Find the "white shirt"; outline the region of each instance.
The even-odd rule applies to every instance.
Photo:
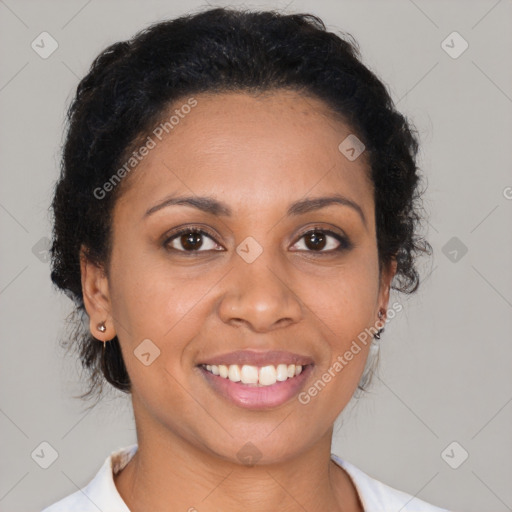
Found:
[[[40,512],[99,512],[131,512],[121,497],[114,483],[113,475],[122,470],[133,456],[138,448],[137,443],[113,452],[106,459],[104,463],[95,476],[86,486],[44,509]],[[448,510],[436,507],[418,499],[413,496],[395,489],[371,477],[350,463],[343,460],[331,453],[331,458],[349,474],[357,491],[365,512],[449,512]]]

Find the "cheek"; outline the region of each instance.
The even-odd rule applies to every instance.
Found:
[[[219,279],[215,273],[199,273],[191,267],[178,269],[163,258],[156,258],[143,252],[138,253],[119,250],[113,260],[110,278],[110,287],[114,320],[122,344],[133,348],[147,338],[153,340],[158,347],[164,348],[171,342],[173,352],[180,350],[194,335],[201,325],[199,316],[206,314],[202,309],[208,292]]]
[[[309,291],[304,290],[306,302],[320,319],[329,327],[334,338],[332,344],[342,349],[347,340],[355,337],[366,328],[374,323],[373,315],[378,294],[378,271],[377,262],[363,257],[353,259],[350,263],[320,279],[309,282],[307,286]]]
[[[343,280],[339,280],[328,286],[318,287],[311,301],[314,306],[313,311],[318,318],[318,324],[322,330],[325,346],[321,365],[316,366],[314,375],[309,386],[305,388],[299,397],[299,402],[309,414],[304,415],[310,429],[318,428],[315,423],[320,415],[326,422],[333,422],[350,401],[360,381],[367,359],[372,336],[368,329],[372,324],[373,303],[375,299],[375,285],[370,281],[347,277]]]
[[[378,264],[376,259],[361,257],[340,269],[328,279],[318,280],[310,293],[307,302],[318,319],[328,345],[328,352],[315,378],[323,381],[311,391],[311,397],[316,395],[325,383],[325,397],[331,395],[327,402],[345,405],[357,387],[366,362],[373,335],[369,328],[375,324],[374,312],[378,291]]]

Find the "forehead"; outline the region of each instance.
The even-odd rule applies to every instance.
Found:
[[[234,211],[254,210],[255,204],[262,208],[280,204],[284,208],[293,200],[339,192],[359,202],[371,213],[373,209],[373,189],[365,153],[352,162],[340,151],[339,144],[352,134],[350,127],[332,113],[320,99],[290,91],[276,91],[258,95],[238,93],[200,94],[175,102],[148,133],[152,147],[137,165],[119,202],[119,207],[129,203],[131,209],[143,208],[169,193],[213,196],[228,202]]]

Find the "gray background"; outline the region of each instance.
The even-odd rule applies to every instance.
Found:
[[[512,511],[512,341],[512,181],[510,148],[512,133],[512,0],[452,1],[288,1],[246,3],[210,2],[214,5],[244,5],[248,7],[285,8],[291,12],[308,11],[322,16],[329,29],[348,31],[359,41],[364,61],[387,83],[398,106],[416,124],[422,143],[420,164],[429,182],[424,204],[431,216],[426,233],[434,249],[434,257],[422,265],[423,281],[418,294],[410,298],[392,294],[390,304],[397,300],[405,307],[382,336],[381,368],[368,396],[350,403],[337,425],[333,451],[382,481],[431,502],[457,511]],[[112,392],[92,411],[72,396],[83,391],[79,365],[58,346],[71,303],[52,289],[44,249],[50,230],[48,207],[58,170],[65,112],[77,84],[96,55],[110,43],[128,38],[151,22],[179,15],[206,3],[167,1],[30,1],[0,0],[0,49],[2,66],[0,80],[0,161],[1,169],[0,214],[2,249],[0,270],[1,346],[0,447],[0,511],[34,512],[87,484],[111,451],[136,441],[130,400]],[[60,46],[45,60],[30,45],[42,31],[48,31]],[[467,50],[455,59],[447,54],[441,43],[455,30],[470,44]],[[59,454],[48,470],[40,467],[30,455],[46,440]],[[448,40],[453,52],[461,49],[461,39]],[[460,465],[466,451],[470,456]]]

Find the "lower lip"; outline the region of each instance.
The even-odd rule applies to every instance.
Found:
[[[269,386],[260,386],[243,384],[240,382],[234,382],[226,378],[214,375],[201,366],[199,367],[212,389],[239,407],[250,409],[263,409],[277,407],[287,402],[298,394],[312,371],[312,364],[303,367],[302,371],[299,375],[285,381],[279,382]]]

